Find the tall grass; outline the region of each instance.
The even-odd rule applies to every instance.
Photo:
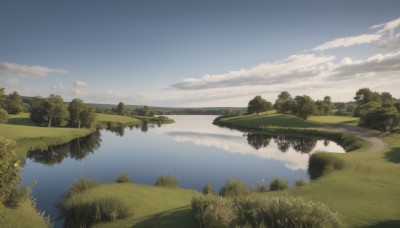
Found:
[[[124,173],[119,176],[117,178],[115,182],[118,183],[132,183],[132,181],[128,174],[126,173]]]
[[[70,198],[89,189],[93,188],[99,185],[99,182],[95,181],[97,180],[94,180],[84,177],[73,183],[69,190],[68,191],[65,195],[65,198]]]
[[[223,198],[210,195],[205,196],[194,197],[191,203],[192,209],[194,216],[200,227],[215,227],[217,228],[232,227],[234,218],[235,220],[235,214],[232,205],[231,201]]]
[[[177,179],[169,174],[165,175],[162,175],[156,178],[155,186],[168,187],[179,187],[179,184]]]
[[[220,193],[219,195],[225,197],[235,197],[243,195],[249,194],[249,189],[246,184],[242,181],[238,179],[234,178],[231,179],[226,181],[223,187],[221,188]]]
[[[247,197],[235,200],[234,206],[236,214],[237,222],[236,226],[243,227],[307,227],[314,228],[325,227],[338,227],[342,224],[338,214],[331,212],[327,206],[321,203],[316,203],[311,201],[307,202],[300,198],[277,197],[267,198],[261,198]]]
[[[270,187],[270,191],[275,191],[284,190],[288,189],[288,182],[285,180],[281,178],[274,178],[271,180]]]
[[[311,179],[316,179],[327,173],[335,170],[339,170],[343,168],[345,164],[343,160],[334,155],[335,154],[324,152],[319,152],[312,154],[309,159],[308,172],[310,176]]]
[[[77,197],[69,200],[61,204],[59,207],[62,215],[65,219],[64,227],[91,227],[93,224],[103,222],[112,222],[118,219],[122,219],[127,217],[131,215],[128,207],[124,202],[120,200],[115,198],[103,197],[99,198],[95,198],[90,201],[84,201],[81,197]]]

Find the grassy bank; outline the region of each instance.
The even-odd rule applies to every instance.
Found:
[[[102,184],[86,191],[75,195],[68,199],[69,202],[78,202],[81,204],[92,201],[97,198],[102,197],[112,197],[118,200],[125,202],[129,209],[129,215],[127,218],[110,223],[99,224],[94,227],[182,227],[195,227],[194,219],[191,213],[190,203],[193,196],[198,196],[200,193],[190,190],[179,188],[158,187],[134,184],[130,183],[115,183],[113,184]]]
[[[372,134],[377,135],[389,145],[384,151],[379,151],[375,153],[362,153],[362,149],[355,152],[333,155],[343,160],[345,164],[343,169],[332,172],[303,187],[282,192],[276,192],[262,193],[268,196],[277,195],[283,196],[287,195],[292,196],[298,196],[308,200],[318,201],[327,204],[333,211],[337,211],[342,217],[346,227],[395,227],[400,225],[400,179],[400,134],[388,134],[369,131]],[[312,117],[306,121],[290,116],[275,114],[268,115],[255,115],[229,118],[220,120],[231,126],[248,127],[267,127],[282,126],[287,127],[320,128],[325,125],[336,125],[340,124],[354,126],[358,123],[356,118],[348,117]],[[364,141],[364,148],[369,144]]]

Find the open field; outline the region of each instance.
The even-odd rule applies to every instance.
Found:
[[[114,122],[128,125],[130,124],[134,125],[135,124],[140,124],[141,122],[141,120],[140,119],[126,116],[114,115],[107,114],[103,114],[97,113],[97,120],[100,122]]]

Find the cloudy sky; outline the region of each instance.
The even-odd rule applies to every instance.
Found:
[[[258,94],[273,102],[281,91],[286,90],[293,95],[308,94],[317,100],[328,94],[336,101],[350,101],[359,88],[366,87],[381,92],[388,91],[400,99],[400,0],[371,1],[367,0],[341,1],[261,1],[227,0],[223,1],[159,0],[117,1],[87,0],[43,1],[1,0],[0,16],[0,87],[5,87],[7,93],[17,91],[23,95],[38,95],[46,97],[50,94],[61,94],[67,102],[76,97],[88,102],[113,104],[122,101],[127,104],[182,107],[226,106],[246,106],[249,99]]]

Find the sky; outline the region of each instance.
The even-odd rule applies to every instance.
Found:
[[[51,94],[61,95],[66,102],[78,97],[89,103],[116,104],[121,101],[127,104],[172,107],[244,107],[253,96],[260,95],[268,101],[274,102],[281,91],[287,91],[293,96],[306,94],[317,100],[329,94],[333,101],[342,102],[351,101],[358,89],[366,87],[379,92],[389,91],[395,98],[400,98],[400,0],[311,1],[211,0],[138,0],[134,1],[74,0],[24,0],[0,0],[0,87],[4,87],[7,94],[16,91],[22,95],[47,97]]]

